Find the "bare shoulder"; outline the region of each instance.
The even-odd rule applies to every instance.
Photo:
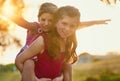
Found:
[[[36,54],[37,54],[43,51],[44,49],[44,38],[41,36],[40,36],[31,43],[33,44],[30,44],[28,49],[29,51],[28,50],[29,54],[33,55]],[[27,50],[27,49],[26,48],[26,50]]]
[[[44,45],[44,38],[41,36],[40,35],[37,39],[36,38],[34,42],[39,45]]]

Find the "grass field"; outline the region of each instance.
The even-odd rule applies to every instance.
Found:
[[[117,58],[108,59],[95,62],[86,63],[82,64],[76,65],[73,66],[73,81],[120,81],[120,57],[115,57]]]
[[[20,81],[20,76],[18,71],[12,72],[13,71],[10,71],[6,72],[0,72],[0,81]]]
[[[117,58],[103,60],[95,62],[86,63],[77,65],[73,65],[73,80],[71,81],[120,81],[120,57],[115,57]],[[14,71],[9,71],[5,72],[0,72],[0,81],[20,81],[20,75],[18,71],[12,72]]]

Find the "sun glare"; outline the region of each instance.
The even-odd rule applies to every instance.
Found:
[[[9,1],[10,0],[6,1],[2,8],[2,13],[3,15],[8,17],[11,18],[14,16],[15,9],[13,5],[9,3],[11,2]]]

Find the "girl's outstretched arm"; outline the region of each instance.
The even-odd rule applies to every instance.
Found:
[[[80,22],[80,26],[77,28],[80,29],[84,28],[95,25],[108,24],[108,21],[112,21],[110,19],[107,19],[103,20],[96,20],[92,21]]]
[[[38,32],[38,24],[34,23],[35,22],[30,22],[25,19],[24,18],[22,15],[19,15],[15,13],[9,14],[1,12],[1,15],[10,20],[17,25],[21,27],[29,30],[34,32]],[[12,11],[11,10],[11,12],[12,12]]]

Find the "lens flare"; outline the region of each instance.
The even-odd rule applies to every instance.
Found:
[[[5,2],[3,6],[1,11],[3,12],[1,12],[2,14],[3,15],[7,17],[12,18],[14,15],[15,10],[14,6],[11,5],[9,1],[9,0]]]

